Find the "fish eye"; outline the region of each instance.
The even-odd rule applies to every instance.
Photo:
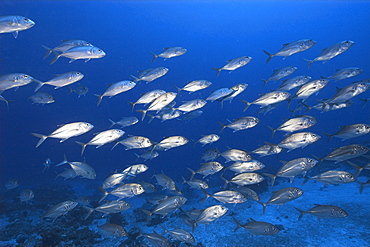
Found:
[[[102,52],[102,50],[100,49],[97,50],[100,52]]]
[[[24,78],[28,78],[28,75],[24,75]]]
[[[29,21],[29,19],[27,18],[23,18],[24,21]]]

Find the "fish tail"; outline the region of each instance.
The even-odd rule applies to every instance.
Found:
[[[217,78],[220,72],[221,72],[222,68],[212,68],[212,69],[217,71],[216,76]]]
[[[227,185],[231,182],[227,180],[221,176],[220,177],[221,179],[225,181],[224,188],[222,189],[226,189]]]
[[[222,127],[219,133],[220,133],[224,130],[227,125],[221,124],[223,123],[218,122],[218,125],[219,123]]]
[[[58,59],[60,56],[60,54],[52,50],[52,51],[55,56],[51,62],[50,61],[50,65],[54,64]]]
[[[362,101],[364,101],[364,105],[363,103],[362,109],[365,107],[367,103],[370,99],[358,98]]]
[[[135,153],[134,154],[137,158],[135,162],[137,162],[139,159],[140,157],[141,156]]]
[[[317,165],[321,164],[324,159],[325,158],[321,158],[314,155],[312,155],[313,157],[319,161]]]
[[[243,111],[243,112],[247,110],[251,104],[251,103],[244,100],[240,100],[247,105],[245,107]]]
[[[140,81],[140,79],[132,75],[130,75],[134,80],[134,82],[136,82]]]
[[[45,55],[44,55],[43,59],[45,59],[52,53],[52,49],[49,48],[49,47],[42,45],[42,46],[46,51]]]
[[[112,150],[119,144],[121,143],[119,141],[115,141],[116,143],[114,145],[111,149]]]
[[[323,132],[322,132],[324,135],[328,136],[328,144],[330,141],[334,135]]]
[[[296,210],[300,212],[300,214],[298,218],[299,221],[307,212],[304,211],[296,207],[294,207]]]
[[[211,195],[212,197],[212,195],[208,193],[205,189],[201,188],[201,189],[205,196],[203,200],[202,201],[203,204]]]
[[[237,220],[233,217],[232,217],[234,221],[237,225],[234,230],[235,233],[239,228],[243,227],[242,226],[238,220]]]
[[[304,176],[304,180],[301,185],[302,186],[307,183],[307,182],[310,178],[306,176]]]
[[[56,165],[56,167],[64,164],[67,164],[68,162],[66,155],[64,153],[64,156],[63,161]]]
[[[350,165],[356,169],[356,171],[354,175],[353,175],[355,179],[357,178],[360,173],[364,168],[359,166],[352,162],[347,160],[346,162]]]
[[[307,62],[308,62],[308,67],[309,69],[315,60],[302,59]]]
[[[98,97],[97,107],[98,105],[99,107],[100,102],[101,103],[103,96],[104,95],[100,95],[94,94],[94,96]]]
[[[194,234],[195,229],[197,226],[197,225],[196,221],[190,221],[190,222],[192,225],[192,231]]]
[[[187,182],[185,178],[182,176],[181,176],[183,180],[182,184],[185,184]]]
[[[128,102],[132,107],[132,112],[134,110],[134,106],[137,104],[133,102]]]
[[[271,178],[271,187],[273,187],[277,176],[272,174],[264,173],[262,174]]]
[[[88,144],[76,141],[76,143],[82,146],[81,155],[82,156],[87,145]]]
[[[263,215],[265,215],[267,203],[262,203],[264,202],[256,201],[263,206]]]
[[[264,50],[262,51],[269,56],[266,61],[266,65],[275,55],[271,54],[268,52]]]
[[[184,89],[180,88],[173,84],[173,86],[177,89],[177,93],[178,93]]]
[[[147,215],[146,223],[147,221],[148,223],[151,217],[152,213],[153,212],[150,212],[144,209],[140,209],[141,211]]]
[[[155,116],[148,114],[147,114],[150,118],[148,122],[149,123],[151,123],[155,117]]]
[[[101,192],[103,192],[103,195],[98,202],[98,203],[102,203],[100,202],[102,201],[106,198],[105,197],[110,193],[108,192],[102,188],[100,187],[98,187]]]
[[[260,79],[260,80],[264,82],[263,86],[265,86],[267,84],[268,80]]]
[[[288,98],[287,100],[288,104],[287,102],[287,108],[290,109],[291,103],[293,99],[294,98]]]
[[[189,180],[191,181],[196,173],[195,171],[189,168],[187,168],[192,174]]]
[[[114,125],[118,124],[117,123],[110,119],[107,119],[111,122],[111,126],[108,128],[112,128]]]
[[[150,52],[153,56],[152,63],[155,61],[158,56],[159,55],[157,55],[150,51]]]
[[[272,132],[271,138],[273,138],[275,133],[275,132],[278,130],[269,126],[267,126]]]
[[[87,210],[88,210],[88,212],[85,217],[84,220],[86,220],[91,214],[94,210],[95,209],[86,206],[82,206]]]
[[[147,110],[136,110],[137,112],[141,112],[142,114],[142,119],[141,120],[143,121],[146,115]]]
[[[314,107],[312,107],[308,105],[304,102],[302,102],[302,105],[306,107],[307,109],[305,113],[312,109]]]
[[[34,136],[40,138],[40,139],[36,145],[36,148],[40,146],[48,137],[48,136],[40,134],[34,133],[30,133]]]
[[[67,86],[67,87],[69,91],[67,92],[67,96],[68,95],[74,91],[71,87]]]

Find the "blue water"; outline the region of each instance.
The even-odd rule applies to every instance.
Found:
[[[185,101],[198,98],[205,99],[212,91],[224,87],[230,87],[238,83],[248,83],[248,88],[231,102],[225,102],[221,110],[219,102],[210,102],[202,109],[204,113],[199,117],[190,121],[170,120],[162,123],[155,119],[148,125],[148,117],[142,122],[124,129],[126,135],[139,135],[149,137],[154,143],[173,135],[181,135],[191,140],[197,140],[203,135],[219,132],[222,123],[245,116],[256,116],[260,106],[253,105],[244,113],[244,104],[240,100],[253,101],[261,94],[277,89],[282,81],[270,82],[264,88],[261,79],[268,79],[273,70],[288,66],[295,66],[299,69],[291,76],[308,75],[315,79],[332,75],[336,70],[348,67],[360,67],[364,72],[358,76],[341,81],[331,82],[318,94],[310,97],[307,104],[314,105],[318,100],[330,98],[337,88],[346,86],[353,82],[369,78],[370,36],[370,1],[167,1],[0,1],[0,15],[19,15],[28,17],[36,23],[31,29],[20,32],[16,40],[11,33],[0,34],[0,74],[25,73],[44,82],[57,74],[73,71],[81,71],[86,76],[79,82],[89,88],[88,94],[79,98],[74,93],[67,95],[68,90],[64,88],[54,90],[52,86],[44,85],[40,91],[52,94],[56,103],[45,105],[32,104],[28,97],[33,94],[37,83],[32,83],[17,90],[10,89],[1,94],[9,101],[9,111],[4,102],[0,102],[0,143],[1,147],[0,168],[1,194],[6,195],[5,182],[12,178],[18,178],[21,188],[53,185],[55,172],[60,173],[64,168],[51,167],[49,171],[42,173],[42,164],[48,157],[55,163],[61,162],[65,153],[70,161],[85,161],[97,171],[97,181],[88,181],[78,178],[73,179],[84,184],[92,183],[100,197],[100,192],[96,187],[114,171],[136,163],[135,153],[141,154],[142,150],[125,151],[122,145],[111,151],[112,143],[97,149],[93,146],[88,146],[83,157],[79,156],[81,149],[74,141],[88,142],[97,133],[108,129],[110,125],[109,118],[116,121],[126,116],[142,117],[140,113],[131,111],[128,101],[135,102],[143,93],[156,89],[176,92],[174,85],[182,88],[189,80],[206,79],[213,83],[211,87],[191,94],[181,91],[176,99],[177,105]],[[266,142],[279,143],[284,137],[284,132],[277,132],[273,139],[267,126],[278,127],[284,120],[294,116],[287,108],[287,103],[283,102],[279,107],[265,115],[259,114],[260,123],[256,127],[234,133],[229,128],[222,131],[219,142],[203,147],[192,143],[160,153],[159,157],[143,162],[150,168],[147,172],[140,175],[140,180],[155,182],[151,175],[163,172],[181,184],[181,176],[188,178],[190,174],[186,168],[198,169],[204,149],[217,147],[221,152],[230,147],[251,151]],[[351,100],[355,103],[349,108],[322,113],[314,109],[307,113],[319,120],[316,125],[307,130],[323,136],[319,141],[304,148],[259,159],[266,165],[264,172],[276,172],[281,165],[280,161],[313,155],[323,157],[335,148],[354,143],[365,145],[369,143],[369,134],[343,142],[338,138],[333,138],[329,144],[322,132],[335,133],[341,126],[358,123],[370,123],[370,105],[362,108],[363,102],[357,98],[370,98],[369,91]],[[106,52],[106,57],[85,62],[81,59],[68,64],[68,59],[63,57],[50,66],[51,56],[43,61],[44,50],[41,45],[54,47],[67,39],[85,39]],[[138,71],[160,66],[166,66],[170,70],[166,75],[149,83],[141,82],[133,89],[111,98],[104,97],[100,105],[96,106],[97,99],[93,94],[102,94],[110,84],[122,80],[131,80],[130,75],[137,75]],[[92,131],[61,143],[56,139],[49,138],[40,147],[35,148],[38,139],[29,133],[50,134],[58,125],[78,121],[91,122],[95,127]],[[315,47],[287,58],[275,57],[266,65],[267,56],[261,50],[276,53],[282,45],[300,39],[312,39],[316,41]],[[327,62],[315,62],[309,70],[303,58],[315,59],[323,48],[344,40],[351,40],[356,43],[349,50]],[[212,68],[222,67],[229,60],[240,56],[249,56],[253,58],[249,64],[232,72],[222,71],[218,77]],[[189,51],[184,55],[166,60],[158,57],[153,64],[150,51],[159,54],[165,47],[182,46]],[[215,175],[208,181],[217,191],[222,181]],[[293,101],[291,110],[296,107],[298,101]],[[141,105],[136,105],[134,109],[146,109]],[[224,158],[220,157],[218,161],[225,165]],[[351,167],[341,164],[352,172]],[[49,205],[58,203],[43,202]],[[368,177],[366,171],[361,174]]]

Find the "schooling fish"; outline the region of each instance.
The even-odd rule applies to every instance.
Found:
[[[13,33],[14,38],[18,38],[18,32],[21,31],[26,30],[34,26],[35,22],[26,17],[20,16],[1,16],[0,19],[0,33]]]
[[[185,48],[181,47],[167,47],[163,49],[165,50],[164,51],[157,55],[152,52],[151,53],[153,56],[152,62],[154,62],[155,61],[157,57],[161,57],[165,59],[163,60],[166,60],[170,58],[182,55],[186,53],[188,51]]]
[[[252,60],[252,57],[246,56],[241,56],[227,61],[227,62],[228,63],[221,68],[212,68],[212,69],[217,71],[216,77],[217,76],[218,76],[222,69],[223,70],[229,70],[230,72],[235,70],[246,65],[247,64]]]
[[[56,89],[69,85],[78,81],[82,79],[85,76],[81,72],[75,71],[65,73],[56,75],[55,77],[50,80],[46,82],[38,82],[39,85],[38,85],[34,91],[36,92],[37,91],[45,84],[55,86],[54,90],[55,89]]]
[[[135,82],[142,81],[146,81],[146,83],[150,82],[165,75],[169,70],[168,68],[164,67],[156,67],[158,68],[153,68],[142,71],[139,71],[139,75],[136,77],[131,75]]]
[[[123,92],[129,91],[130,90],[136,86],[136,83],[132,81],[130,81],[124,80],[126,81],[121,81],[111,84],[105,92],[101,95],[99,95],[95,94],[96,97],[98,97],[97,107],[101,102],[102,98],[106,96],[112,97]]]
[[[63,40],[63,42],[59,45],[53,48],[49,48],[43,45],[42,46],[45,50],[46,48],[46,54],[45,54],[43,59],[47,58],[53,51],[62,53],[72,48],[80,46],[88,46],[92,47],[94,46],[90,43],[86,41],[82,40]]]
[[[85,46],[78,46],[76,47],[70,48],[70,49],[60,54],[55,51],[53,51],[54,56],[55,55],[54,59],[50,62],[50,64],[54,64],[60,57],[66,57],[72,59],[68,62],[71,63],[76,60],[81,59],[85,59],[85,62],[87,62],[91,59],[95,59],[104,57],[106,54],[103,50],[97,47]]]
[[[277,81],[285,77],[290,75],[296,71],[297,69],[297,67],[292,66],[288,66],[280,69],[275,70],[274,69],[272,74],[267,80],[261,79],[264,83],[264,87],[265,86],[267,82],[272,81]]]

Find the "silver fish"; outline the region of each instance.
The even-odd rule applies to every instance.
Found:
[[[220,133],[222,132],[224,128],[230,128],[234,130],[233,132],[236,132],[242,130],[248,129],[254,127],[259,123],[259,119],[255,117],[242,117],[240,118],[235,120],[226,125],[219,123],[222,127],[220,131]]]
[[[208,144],[214,143],[215,142],[219,140],[221,138],[218,135],[214,134],[208,134],[210,135],[206,135],[200,138],[198,141],[194,142],[194,145],[198,143],[202,144],[202,147]]]
[[[195,242],[194,236],[192,234],[185,230],[177,228],[178,229],[168,230],[162,225],[161,225],[164,231],[164,233],[169,233],[173,239],[178,240],[178,241],[186,243],[191,244]]]
[[[266,144],[252,151],[251,152],[251,153],[255,153],[259,155],[261,156],[259,157],[269,156],[267,155],[272,155],[280,153],[280,152],[284,149],[275,144],[265,142]]]
[[[147,104],[152,102],[160,96],[165,93],[166,93],[166,91],[158,89],[157,90],[153,90],[144,94],[135,102],[127,102],[132,105],[132,111],[136,104]]]
[[[106,54],[103,50],[97,47],[93,46],[94,47],[88,46],[76,46],[78,47],[73,47],[66,51],[60,54],[55,51],[52,51],[55,56],[53,60],[49,64],[53,64],[61,57],[65,57],[70,58],[69,64],[76,60],[81,59],[85,59],[85,62],[87,62],[91,59],[95,59],[104,57]]]
[[[231,87],[232,90],[234,90],[234,92],[228,95],[221,99],[217,99],[222,102],[220,103],[223,104],[223,101],[228,100],[231,102],[232,100],[233,99],[238,95],[244,91],[245,91],[245,90],[248,86],[248,84],[242,83],[238,84],[237,84]],[[222,109],[222,104],[221,107]]]
[[[201,108],[205,106],[207,102],[205,100],[201,99],[196,99],[192,100],[185,102],[179,106],[173,109],[178,110],[185,112],[188,112],[196,110]]]
[[[299,219],[298,217],[299,221],[304,215],[308,213],[321,219],[322,218],[343,218],[348,216],[348,213],[341,208],[336,206],[328,205],[323,205],[315,204],[315,207],[312,208],[307,211],[304,211],[299,209],[295,207],[296,210],[300,212]]]
[[[131,77],[133,77],[135,82],[142,81],[146,81],[146,83],[150,82],[156,79],[165,75],[169,70],[168,68],[164,67],[156,67],[158,68],[153,68],[142,71],[139,71],[139,75],[136,77],[131,75]]]
[[[208,184],[205,181],[197,179],[193,179],[186,181],[184,177],[182,177],[183,181],[183,184],[186,183],[192,188],[195,189],[193,188],[200,189],[205,189],[209,188]]]
[[[256,184],[262,182],[264,179],[260,174],[256,173],[242,173],[235,176],[230,180],[227,180],[221,177],[225,182],[224,189],[229,183],[233,183],[236,184],[240,186]]]
[[[164,189],[170,190],[171,191],[176,190],[176,185],[174,181],[169,177],[162,172],[161,174],[156,174],[152,176],[154,176],[156,180],[158,185],[162,187]]]
[[[69,179],[71,179],[76,177],[79,175],[73,170],[75,169],[70,168],[65,170],[61,173],[59,174],[54,178],[56,179],[60,176],[64,178],[64,180]]]
[[[339,103],[330,103],[322,102],[311,107],[312,106],[309,106],[303,102],[302,103],[307,109],[307,111],[312,109],[313,108],[321,111],[322,112],[327,112],[329,111],[342,109],[350,106],[354,103],[348,99],[347,101]]]
[[[217,148],[213,148],[211,149],[207,149],[203,155],[202,155],[201,159],[205,161],[205,162],[210,161],[211,161],[217,158],[220,154],[219,150]]]
[[[312,79],[310,76],[297,76],[292,78],[284,80],[283,80],[281,85],[280,86],[277,90],[282,91],[288,91],[295,88],[303,85],[308,82],[308,81]]]
[[[153,101],[152,102],[146,110],[136,110],[143,113],[142,118],[142,122],[144,119],[147,111],[159,111],[166,106],[176,99],[177,93],[172,92],[168,92],[161,95]]]
[[[169,213],[175,211],[186,203],[187,199],[185,197],[179,196],[172,196],[174,197],[170,197],[160,202],[155,208],[152,212],[146,211],[148,210],[141,209],[143,212],[147,214],[147,222],[149,221],[151,216],[154,214],[159,214],[165,216]]]
[[[262,107],[263,107],[281,102],[287,99],[288,99],[291,94],[287,92],[281,91],[272,91],[272,92],[264,94],[253,102],[249,102],[242,100],[246,105],[243,111],[247,110],[250,105],[255,104],[259,105]]]
[[[36,92],[36,93],[30,96],[29,98],[32,102],[34,104],[49,104],[55,102],[53,96],[47,93],[41,92]]]
[[[177,89],[179,94],[180,91],[189,91],[187,92],[192,93],[199,90],[207,88],[213,84],[210,81],[206,80],[195,80],[186,84],[183,88],[179,88],[176,86],[175,86]]]
[[[140,158],[144,159],[144,161],[148,160],[148,159],[150,160],[154,158],[159,156],[159,153],[155,151],[149,151],[144,153],[140,155],[139,155],[135,153],[135,154],[137,157],[136,161],[137,160]]]
[[[118,213],[126,210],[130,208],[131,207],[130,204],[124,201],[112,201],[105,203],[95,208],[85,206],[83,207],[89,211],[85,217],[85,221],[88,218],[93,211],[97,211],[102,213],[105,215],[109,214]]]
[[[115,125],[120,125],[121,127],[122,128],[130,126],[135,124],[139,122],[139,120],[135,117],[125,117],[120,120],[116,122],[110,119],[107,119],[111,122],[111,126],[108,128],[112,128]]]
[[[221,88],[219,89],[214,91],[205,99],[211,102],[230,95],[236,91],[235,89],[229,88]]]
[[[128,234],[124,228],[122,226],[110,223],[108,223],[98,226],[99,230],[101,231],[102,235],[109,237],[116,237],[121,238],[128,235]]]
[[[208,224],[214,221],[215,221],[227,213],[228,209],[225,207],[221,205],[215,205],[202,210],[201,212],[193,223],[193,230],[192,230],[194,233],[194,230],[198,223],[199,224]]]
[[[367,91],[370,87],[370,79],[367,79],[362,81],[353,83],[343,88],[338,90],[335,95],[330,98],[330,99],[325,101],[325,103],[339,103],[347,101],[356,96]]]
[[[357,144],[350,144],[352,145],[348,145],[337,148],[325,157],[320,160],[332,160],[336,162],[334,163],[339,163],[339,162],[357,157],[361,156],[365,154],[370,150],[368,147]]]
[[[212,69],[217,71],[216,77],[217,76],[218,76],[222,69],[223,70],[229,70],[230,72],[235,70],[246,65],[247,64],[252,60],[252,57],[246,56],[243,56],[239,57],[226,61],[228,63],[221,68],[212,68]]]
[[[81,80],[84,76],[81,72],[75,71],[65,73],[56,75],[55,77],[50,80],[46,82],[38,82],[38,86],[36,87],[34,91],[36,92],[37,91],[45,84],[55,86],[54,90],[71,84]]]
[[[283,44],[283,46],[279,51],[274,54],[271,54],[264,50],[262,51],[269,56],[269,57],[266,62],[267,63],[275,56],[281,56],[285,57],[283,59],[287,58],[287,57],[292,55],[306,50],[314,46],[316,43],[314,40],[310,39],[301,39],[303,40],[299,40],[289,43]]]
[[[21,31],[26,30],[34,26],[35,22],[26,17],[20,16],[1,16],[0,19],[0,33],[12,33],[15,39],[16,38],[18,37],[18,32]]]
[[[266,80],[262,79],[260,79],[264,82],[264,86],[270,81],[277,81],[285,77],[290,75],[296,71],[297,69],[297,67],[291,66],[287,66],[273,71],[272,75],[267,79]]]
[[[181,47],[167,47],[163,49],[165,50],[164,51],[157,55],[152,52],[151,53],[153,56],[152,62],[154,62],[155,61],[157,57],[161,57],[165,59],[163,60],[166,60],[170,58],[179,56],[184,54],[188,51],[185,48]]]
[[[136,164],[128,167],[122,171],[123,174],[127,174],[128,177],[137,177],[135,176],[146,171],[149,169],[146,165],[142,164]]]
[[[285,122],[277,128],[273,128],[269,126],[268,126],[272,131],[272,137],[273,137],[275,132],[278,131],[293,132],[305,129],[311,127],[317,123],[317,121],[314,117],[306,115],[301,115],[290,119]]]
[[[270,199],[265,203],[260,202],[260,203],[263,207],[263,214],[265,214],[266,208],[267,205],[270,204],[279,205],[279,206],[296,199],[303,195],[304,192],[300,189],[295,187],[287,187],[274,192]]]
[[[95,179],[96,177],[96,173],[94,169],[84,161],[85,162],[69,162],[66,157],[66,155],[64,155],[64,160],[60,163],[55,166],[59,166],[65,164],[69,164],[71,167],[75,172],[78,175],[88,179]]]
[[[102,188],[105,189],[112,188],[116,185],[121,183],[127,175],[128,174],[122,173],[115,173],[111,175],[106,179],[105,179],[102,185]]]
[[[20,73],[13,73],[11,74],[1,75],[0,78],[0,93],[8,89],[14,88],[16,89],[20,86],[24,86],[32,82],[32,81],[41,82],[26,74]]]
[[[261,162],[256,160],[252,160],[247,162],[237,161],[235,162],[231,165],[225,168],[225,170],[230,170],[236,173],[236,174],[249,172],[253,172],[264,168],[266,166]]]
[[[316,94],[322,89],[329,83],[329,80],[325,79],[319,79],[312,81],[305,84],[301,86],[295,94],[290,100],[295,99],[303,99],[304,101],[310,96],[314,94]]]
[[[164,150],[164,151],[168,150],[172,148],[177,147],[184,145],[188,143],[188,139],[182,136],[172,136],[164,139],[158,143],[153,145],[153,148],[157,147],[165,149]]]
[[[11,190],[17,188],[19,185],[19,181],[16,179],[11,179],[7,181],[5,185],[5,186],[7,190]]]
[[[201,116],[199,115],[203,114],[203,111],[201,110],[196,110],[191,112],[190,112],[185,115],[186,116],[182,118],[180,122],[184,121],[185,120],[189,121],[195,118]]]
[[[80,96],[84,96],[88,93],[89,89],[87,86],[80,84],[75,88],[73,90],[71,87],[67,86],[67,87],[69,90],[70,91],[66,94],[68,95],[73,92],[77,93],[78,94],[78,98],[80,98]]]
[[[288,149],[288,152],[298,148],[303,148],[310,144],[311,144],[317,141],[322,137],[318,135],[311,132],[300,132],[298,133],[292,134],[290,135],[279,143],[279,147],[285,148]]]
[[[205,194],[205,198],[201,201],[204,203],[207,199],[207,198],[212,197],[217,200],[224,203],[243,203],[247,201],[246,197],[241,193],[237,191],[229,191],[231,190],[220,191],[213,194],[208,193],[205,189],[202,189],[203,193]]]
[[[206,162],[208,163],[203,163],[200,168],[196,171],[191,170],[193,169],[187,168],[192,174],[190,178],[190,180],[193,180],[194,175],[198,173],[199,174],[203,175],[203,178],[207,177],[208,175],[212,175],[222,170],[223,168],[223,166],[218,162]]]
[[[320,174],[313,177],[305,177],[305,179],[303,183],[301,184],[303,185],[310,179],[311,179],[327,184],[335,184],[335,185],[339,184],[350,183],[355,181],[356,179],[353,175],[346,171],[330,170]]]
[[[330,46],[322,50],[318,57],[312,60],[304,59],[304,60],[308,62],[308,69],[312,64],[313,62],[318,61],[327,61],[341,54],[349,49],[355,43],[352,41],[346,40],[348,41],[342,41],[340,42]]]
[[[35,196],[33,191],[29,189],[23,189],[20,194],[19,198],[21,203],[24,202],[28,203],[28,202],[34,198],[34,196]]]
[[[162,122],[173,119],[180,117],[183,113],[181,111],[177,110],[174,110],[167,113],[159,113],[159,114],[154,116],[149,114],[146,114],[152,119],[150,119],[148,123],[149,123],[155,118],[157,118],[161,120],[161,122]],[[162,108],[161,112],[163,110]]]
[[[140,235],[138,236],[142,236],[152,245],[150,246],[163,247],[170,247],[171,245],[171,244],[167,238],[166,238],[154,231],[153,233],[142,233],[140,230]]]
[[[251,218],[252,221],[242,225],[233,217],[234,220],[237,225],[237,226],[234,230],[234,232],[238,230],[241,227],[245,228],[245,229],[253,235],[263,235],[267,236],[276,235],[278,232],[279,234],[279,229],[275,226],[267,222],[257,221]]]
[[[347,79],[358,75],[362,73],[363,71],[362,69],[355,67],[349,67],[347,68],[341,69],[337,69],[335,73],[327,78],[327,79],[334,80],[338,81],[341,80]]]
[[[87,143],[77,142],[76,143],[82,146],[81,155],[82,156],[87,145],[93,145],[98,146],[95,148],[98,148],[106,144],[114,141],[123,136],[125,132],[123,130],[117,129],[110,129],[99,133]]]
[[[130,81],[124,80],[126,81],[121,81],[111,84],[105,92],[101,95],[99,95],[95,94],[96,97],[98,97],[98,101],[97,105],[99,105],[100,104],[103,97],[108,96],[111,98],[112,97],[123,92],[129,91],[130,90],[136,86],[136,83],[132,81]]]
[[[225,151],[219,154],[222,156],[226,159],[226,163],[232,161],[248,161],[252,160],[251,156],[249,155],[247,151],[236,149],[230,149],[226,151]]]
[[[344,126],[342,128],[335,133],[334,134],[322,133],[325,134],[327,137],[328,135],[328,141],[329,143],[332,137],[342,138],[342,141],[352,138],[358,137],[370,133],[370,125],[368,124],[354,124],[350,125]]]
[[[46,213],[41,217],[45,217],[52,218],[54,223],[55,219],[56,221],[56,218],[62,215],[66,215],[69,211],[75,208],[78,204],[77,202],[71,201],[64,201],[50,208],[47,213]]]
[[[61,127],[54,131],[50,134],[49,135],[45,135],[33,133],[30,133],[36,137],[40,138],[39,142],[37,143],[36,147],[38,147],[48,138],[54,138],[61,139],[60,143],[61,142],[63,142],[72,137],[78,136],[83,134],[89,131],[94,127],[92,124],[85,122],[76,122],[67,124],[63,125],[60,125]]]
[[[108,192],[101,188],[99,189],[103,192],[103,196],[100,198],[99,203],[104,200],[106,196],[110,194],[115,196],[119,198],[118,200],[122,199],[123,198],[130,198],[140,194],[144,193],[144,189],[140,184],[136,183],[126,183],[128,184],[124,184],[112,190],[113,191]]]
[[[260,199],[257,193],[253,190],[245,186],[238,186],[235,190],[240,192],[244,195],[245,195],[247,199],[251,199],[255,201],[259,201]]]
[[[63,40],[63,42],[59,45],[53,48],[49,48],[43,45],[42,46],[45,50],[46,48],[46,52],[43,59],[47,58],[53,51],[62,53],[72,48],[80,46],[87,46],[92,47],[94,46],[90,43],[86,41],[82,40]]]

